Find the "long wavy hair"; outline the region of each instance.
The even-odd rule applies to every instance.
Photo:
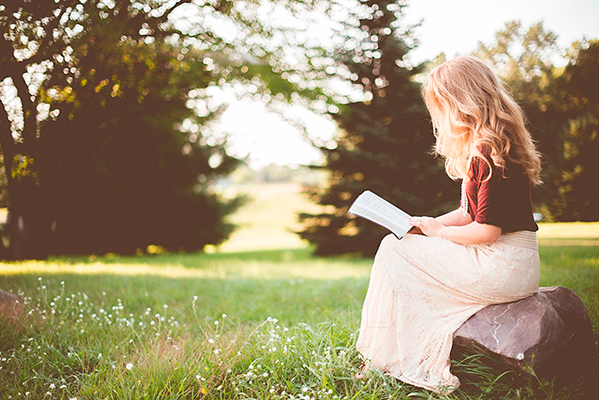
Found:
[[[474,57],[466,56],[451,59],[433,69],[428,76],[422,88],[423,97],[432,119],[433,130],[436,137],[435,152],[445,159],[446,173],[453,179],[463,179],[467,177],[468,161],[470,155],[480,157],[492,168],[482,151],[488,153],[494,165],[498,167],[504,176],[507,161],[521,165],[525,174],[534,185],[542,184],[540,177],[541,167],[541,157],[535,146],[530,133],[525,126],[525,118],[522,110],[505,88],[503,83],[484,62]]]

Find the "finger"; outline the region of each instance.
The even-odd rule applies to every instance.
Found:
[[[408,221],[410,225],[415,226],[420,226],[421,222],[420,218],[416,217],[410,217]]]

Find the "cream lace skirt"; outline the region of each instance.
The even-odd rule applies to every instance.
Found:
[[[439,392],[444,390],[451,391],[459,386],[459,379],[450,373],[450,354],[454,332],[472,315],[487,305],[514,301],[535,294],[539,287],[539,256],[535,232],[521,231],[501,235],[495,243],[482,245],[460,245],[446,239],[409,234],[399,241],[392,233],[383,239],[376,255],[362,312],[362,317],[357,349],[370,364],[370,368],[379,370],[405,382]]]

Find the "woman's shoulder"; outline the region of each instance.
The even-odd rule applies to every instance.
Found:
[[[486,180],[490,177],[491,172],[493,176],[494,164],[490,150],[485,146],[477,145],[474,151],[472,151],[469,171],[470,179],[474,178],[480,182]]]
[[[508,157],[501,157],[505,164],[502,167],[497,165],[491,155],[491,151],[488,146],[478,145],[476,150],[472,156],[472,175],[480,179],[486,180],[487,178],[506,179],[512,176],[519,176],[523,174],[523,169],[521,165],[513,162]]]

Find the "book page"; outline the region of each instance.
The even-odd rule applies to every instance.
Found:
[[[407,233],[411,226],[408,222],[410,215],[378,196],[372,192],[367,190],[357,197],[357,198],[351,206],[348,212],[376,223],[388,229],[399,238],[403,237]]]

